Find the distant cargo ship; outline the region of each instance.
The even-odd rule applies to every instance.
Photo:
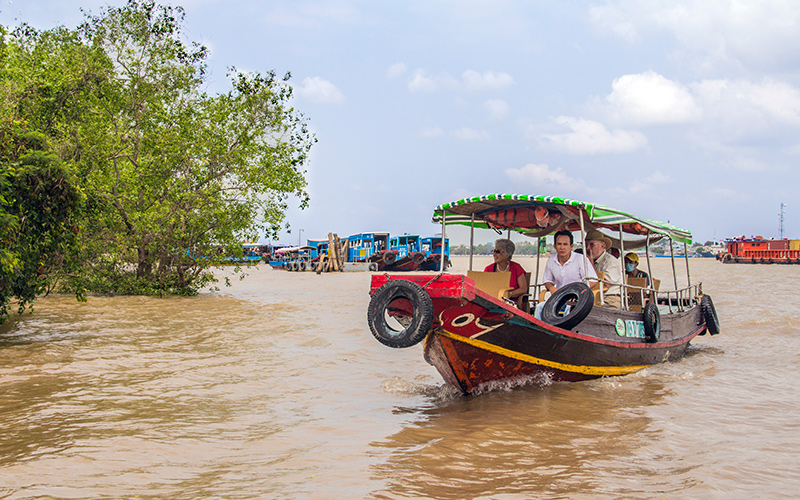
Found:
[[[747,238],[742,237],[725,240],[726,248],[717,255],[717,259],[724,263],[778,264],[800,264],[800,239],[768,239],[758,236],[751,238]]]

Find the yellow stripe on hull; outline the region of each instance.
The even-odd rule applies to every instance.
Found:
[[[566,372],[579,373],[594,376],[616,376],[629,374],[640,370],[651,365],[627,366],[595,366],[575,365],[560,363],[531,356],[514,351],[509,350],[477,339],[472,339],[443,330],[438,330],[436,333],[443,335],[451,339],[471,345],[477,348],[528,363],[548,367]]]

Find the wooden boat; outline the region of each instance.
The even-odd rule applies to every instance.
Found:
[[[274,269],[284,269],[290,271],[302,271],[311,270],[311,266],[310,262],[315,255],[317,250],[315,247],[305,245],[303,246],[283,247],[276,250],[273,254],[273,259],[269,261],[269,265]]]
[[[443,273],[406,275],[378,274],[372,277],[368,315],[369,326],[376,339],[390,347],[409,347],[424,341],[424,358],[436,368],[446,382],[466,394],[475,394],[499,384],[522,384],[540,381],[578,381],[607,376],[625,375],[652,365],[677,359],[683,356],[691,340],[699,335],[719,333],[720,325],[711,298],[703,293],[701,284],[691,284],[687,266],[687,286],[678,289],[673,256],[674,290],[658,290],[644,286],[624,285],[621,309],[607,308],[601,286],[594,292],[587,283],[573,283],[564,286],[545,302],[541,320],[502,299],[502,291],[489,291],[474,279],[464,275]],[[527,195],[498,194],[465,199],[441,205],[434,210],[434,221],[441,222],[443,235],[447,225],[455,224],[514,231],[537,239],[564,228],[579,233],[581,243],[588,229],[602,230],[621,252],[646,246],[652,241],[665,237],[684,244],[691,243],[691,233],[672,225],[638,218],[611,208],[569,199]],[[532,285],[532,302],[536,304],[541,284]]]
[[[376,265],[374,268],[370,265],[369,270],[373,270],[382,271],[394,264],[397,259],[398,251],[389,249],[388,245],[389,241],[389,232],[373,232],[371,233],[361,233],[349,236],[348,239],[347,262],[351,262],[355,263],[364,262]]]
[[[426,258],[426,254],[421,251],[421,244],[419,235],[406,235],[390,237],[389,242],[389,250],[396,251],[398,256],[393,264],[386,266],[386,270],[391,271],[416,271]]]
[[[445,262],[445,269],[450,266],[449,255],[449,241],[446,237],[444,240],[444,246],[442,246],[442,237],[426,237],[421,240],[421,250],[426,256],[417,269],[421,271],[434,271],[440,269],[442,260]]]

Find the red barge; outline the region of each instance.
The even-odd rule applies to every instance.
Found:
[[[743,237],[725,240],[726,250],[717,254],[716,258],[724,263],[775,264],[800,264],[800,239],[768,239],[758,236],[751,238]]]
[[[464,394],[476,394],[492,387],[554,381],[576,381],[629,374],[655,364],[680,359],[695,336],[720,332],[720,323],[710,296],[703,293],[702,284],[692,284],[688,272],[689,259],[685,257],[688,286],[678,287],[674,254],[672,258],[674,290],[658,289],[658,285],[623,283],[622,309],[607,307],[601,287],[594,283],[575,282],[562,287],[544,302],[540,320],[532,312],[542,285],[531,284],[530,308],[516,308],[501,295],[511,288],[490,291],[478,283],[478,279],[492,279],[501,273],[448,274],[444,272],[414,275],[385,273],[372,275],[367,318],[371,332],[380,343],[395,348],[407,348],[423,342],[425,358],[448,383]],[[538,239],[564,228],[580,234],[581,243],[589,229],[603,230],[620,252],[649,246],[651,242],[664,237],[686,245],[691,243],[691,233],[669,224],[642,219],[608,207],[564,198],[510,194],[491,194],[440,205],[434,211],[434,222],[441,222],[443,237],[445,226],[454,224],[513,231]],[[592,265],[584,257],[584,266]],[[499,281],[508,284],[508,276]]]

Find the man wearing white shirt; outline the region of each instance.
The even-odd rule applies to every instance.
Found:
[[[543,281],[546,288],[551,294],[564,285],[574,282],[583,281],[584,277],[598,278],[594,269],[590,264],[586,270],[583,260],[583,256],[572,251],[573,245],[573,236],[571,232],[567,230],[562,230],[555,233],[554,240],[554,246],[557,253],[550,257],[545,266],[543,277]]]

